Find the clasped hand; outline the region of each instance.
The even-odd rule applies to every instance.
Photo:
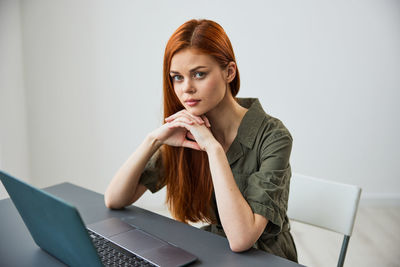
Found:
[[[207,151],[207,148],[216,141],[210,129],[211,126],[209,121],[206,116],[196,116],[191,114],[186,110],[182,110],[165,119],[166,123],[156,130],[154,133],[157,139],[163,143],[171,146],[186,147],[197,150]]]

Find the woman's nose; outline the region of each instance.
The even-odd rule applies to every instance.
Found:
[[[194,85],[190,79],[186,79],[186,81],[184,81],[182,90],[184,93],[188,93],[191,94],[195,92],[196,90],[194,86]]]

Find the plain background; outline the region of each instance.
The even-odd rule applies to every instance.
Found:
[[[363,187],[362,203],[400,203],[400,177],[397,164],[400,158],[399,124],[400,74],[400,1],[386,0],[323,1],[319,0],[291,1],[90,1],[43,0],[25,1],[0,0],[0,168],[39,187],[43,187],[67,181],[103,193],[113,175],[149,132],[162,123],[162,63],[165,44],[175,29],[191,18],[205,18],[215,20],[225,29],[234,47],[241,79],[240,97],[258,97],[267,113],[282,120],[295,138],[291,160],[293,172],[356,185]],[[154,195],[147,193],[138,204],[154,210],[163,204],[165,195],[163,191]],[[0,186],[0,197],[6,196],[4,188]]]

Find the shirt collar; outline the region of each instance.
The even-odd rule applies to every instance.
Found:
[[[244,107],[248,109],[243,118],[240,124],[237,134],[236,138],[244,145],[250,149],[253,147],[258,131],[262,123],[266,116],[266,114],[257,98],[237,98],[239,104]]]
[[[241,158],[244,154],[241,144],[252,150],[257,134],[262,123],[266,116],[266,114],[262,108],[261,104],[257,98],[236,98],[239,104],[244,107],[248,109],[241,121],[236,137],[227,152],[227,157],[229,164],[233,164],[237,159]]]

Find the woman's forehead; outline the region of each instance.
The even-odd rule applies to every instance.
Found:
[[[171,68],[170,66],[171,71],[182,71],[189,70],[196,67],[200,66],[204,66],[208,67],[217,64],[217,63],[211,56],[193,49],[185,49],[181,51],[180,51],[173,56],[171,60]]]

